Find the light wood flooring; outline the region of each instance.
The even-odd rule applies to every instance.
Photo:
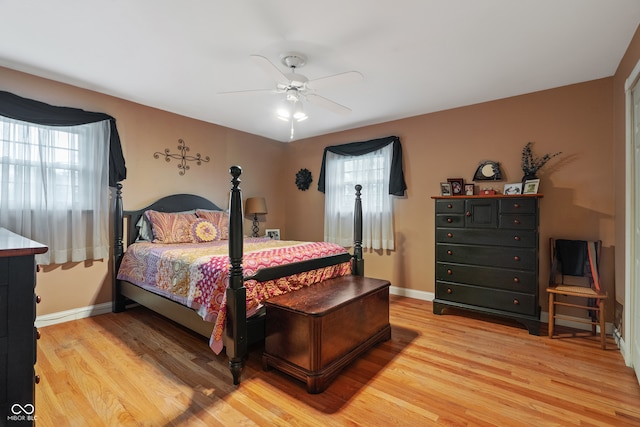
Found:
[[[276,371],[262,371],[260,347],[252,350],[239,387],[233,386],[224,356],[214,356],[206,340],[141,307],[118,314],[108,314],[42,328],[36,370],[42,379],[36,388],[37,427],[96,426],[292,426],[428,426],[640,426],[640,387],[632,369],[627,367],[610,336],[607,351],[601,351],[597,337],[549,339],[545,336],[531,336],[519,325],[460,312],[434,316],[431,303],[392,295],[391,308],[392,340],[382,343],[345,369],[323,394],[306,394],[304,384]]]

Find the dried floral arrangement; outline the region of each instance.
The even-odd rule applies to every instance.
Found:
[[[531,177],[536,176],[538,171],[550,160],[559,155],[563,152],[557,152],[552,154],[548,153],[540,157],[534,157],[531,148],[533,142],[528,142],[525,146],[522,151],[522,169],[525,177]]]

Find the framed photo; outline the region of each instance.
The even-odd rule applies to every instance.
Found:
[[[474,184],[465,184],[464,189],[465,187],[465,195],[474,195]]]
[[[518,183],[508,183],[504,185],[504,194],[507,195],[518,195],[522,194],[522,183],[520,182]]]
[[[534,179],[530,180],[525,181],[522,194],[536,194],[538,193],[539,183],[540,179]]]
[[[441,195],[444,196],[450,196],[452,195],[451,190],[451,184],[447,182],[442,182],[440,183]]]
[[[280,229],[266,229],[265,231],[266,237],[267,237],[271,238],[269,239],[280,240]]]
[[[451,195],[454,196],[459,196],[464,195],[464,180],[461,178],[451,178],[447,179],[447,181],[451,186]]]

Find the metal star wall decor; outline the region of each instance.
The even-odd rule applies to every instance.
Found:
[[[191,168],[187,163],[187,161],[195,161],[197,165],[201,165],[202,162],[210,162],[210,157],[208,156],[202,157],[200,153],[198,153],[194,156],[189,156],[185,154],[189,151],[189,147],[187,147],[182,139],[178,139],[179,144],[177,148],[180,150],[181,154],[169,154],[169,150],[168,148],[164,150],[164,153],[156,152],[152,155],[157,159],[162,155],[165,157],[165,161],[170,162],[171,159],[181,160],[179,165],[178,163],[179,175],[185,175],[186,171]]]

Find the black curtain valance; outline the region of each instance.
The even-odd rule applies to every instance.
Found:
[[[86,124],[109,120],[110,124],[109,176],[109,186],[114,187],[119,182],[126,178],[126,168],[115,118],[104,113],[90,112],[74,108],[53,106],[39,101],[27,99],[5,91],[0,91],[0,115],[9,118],[42,125],[53,126],[69,126]]]
[[[325,193],[325,171],[326,155],[328,151],[337,154],[345,156],[357,156],[366,154],[380,149],[390,144],[393,144],[393,154],[390,173],[389,190],[389,194],[399,196],[403,196],[407,187],[404,179],[404,175],[402,165],[402,151],[399,137],[395,136],[391,136],[372,140],[326,147],[324,151],[318,183],[318,190]]]

